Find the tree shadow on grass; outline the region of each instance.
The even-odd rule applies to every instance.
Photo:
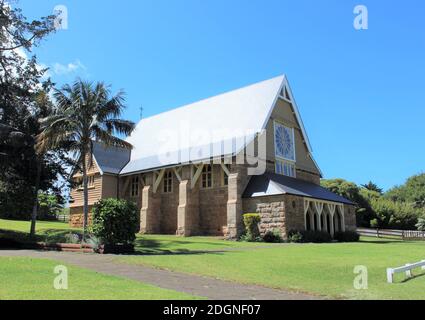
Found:
[[[384,240],[374,240],[360,241],[357,243],[364,244],[387,244],[396,243],[400,244],[401,243],[406,243],[400,240],[396,240],[386,239]]]
[[[425,277],[425,270],[421,272],[414,275],[411,276],[413,277],[406,278],[399,283],[406,283],[416,279],[419,278]]]
[[[49,244],[58,243],[64,243],[68,242],[67,237],[70,233],[74,234],[78,234],[81,236],[82,231],[75,230],[49,229],[45,229],[37,232],[34,238],[30,238],[29,233],[19,231],[9,230],[0,229],[0,249],[18,249],[27,249],[31,248],[38,242],[44,242]]]
[[[135,242],[135,252],[130,254],[124,254],[128,256],[130,255],[134,256],[145,255],[190,255],[213,254],[220,254],[228,251],[223,250],[207,250],[187,249],[173,248],[175,249],[168,248],[174,245],[186,245],[194,243],[195,244],[202,244],[202,242],[196,241],[180,240],[172,241],[174,240],[159,241],[155,239],[138,238]],[[209,245],[212,243],[208,243]]]

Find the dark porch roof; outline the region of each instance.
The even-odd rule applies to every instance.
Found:
[[[93,155],[99,167],[103,174],[107,173],[112,174],[119,174],[126,164],[130,161],[130,157],[131,151],[126,149],[115,147],[106,147],[101,143],[97,142],[93,142]]]
[[[243,194],[243,198],[249,198],[278,195],[287,194],[317,199],[322,200],[353,205],[354,203],[318,185],[312,183],[297,179],[281,175],[269,173],[258,176],[253,176],[247,186]]]

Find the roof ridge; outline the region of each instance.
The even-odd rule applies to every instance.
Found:
[[[273,81],[279,78],[283,80],[286,76],[285,74],[281,74],[281,75],[260,81],[243,86],[235,89],[231,89],[227,91],[199,100],[188,103],[174,108],[145,118],[140,120],[137,125],[137,126],[144,121],[149,120],[156,117],[172,112],[186,108],[202,102],[232,93],[252,87],[266,82]]]

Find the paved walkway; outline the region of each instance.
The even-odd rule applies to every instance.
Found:
[[[315,300],[321,298],[314,296],[300,293],[290,292],[253,285],[245,285],[227,281],[206,277],[156,269],[138,265],[133,265],[115,262],[113,255],[84,254],[60,252],[51,252],[22,250],[0,251],[0,257],[27,257],[58,260],[63,263],[93,270],[97,272],[126,278],[154,285],[162,288],[169,289],[215,300]]]

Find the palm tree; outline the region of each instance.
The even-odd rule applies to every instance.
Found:
[[[57,103],[53,114],[42,120],[43,131],[38,137],[37,147],[40,151],[60,145],[67,144],[69,151],[78,153],[80,157],[81,167],[83,175],[83,197],[84,201],[83,210],[84,215],[83,224],[83,242],[86,237],[88,222],[88,194],[87,165],[91,165],[93,157],[93,141],[101,142],[107,146],[131,149],[132,145],[115,135],[127,136],[133,131],[135,126],[133,122],[119,119],[125,107],[124,91],[120,91],[115,96],[111,96],[110,89],[102,83],[93,84],[79,79],[71,85],[65,85],[59,90],[55,89],[54,96]]]

